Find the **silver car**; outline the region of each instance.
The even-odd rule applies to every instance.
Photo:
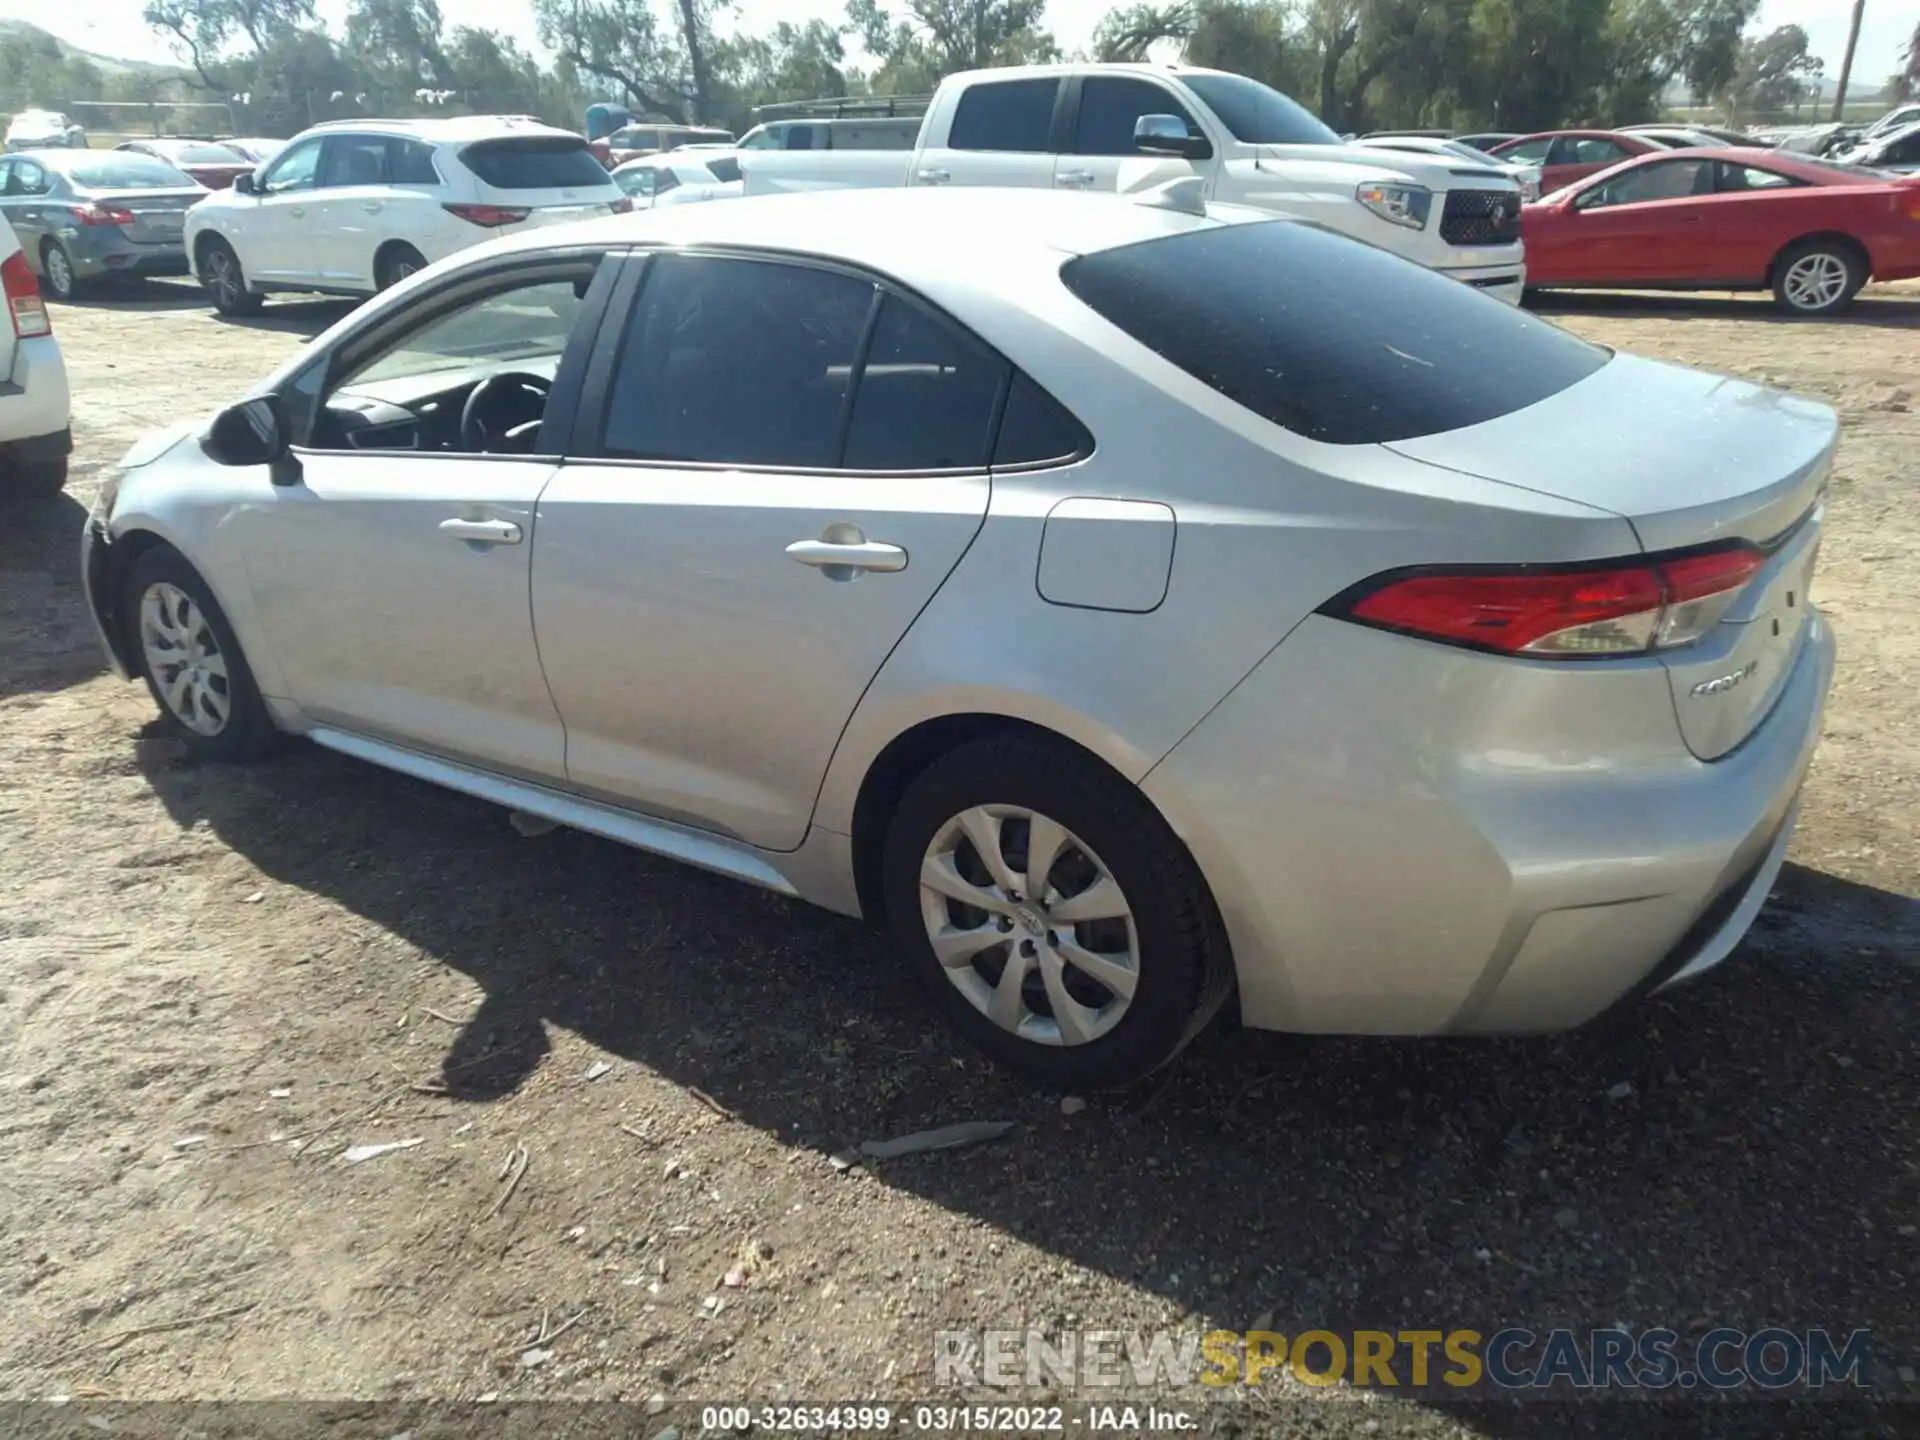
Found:
[[[184,275],[188,269],[182,234],[186,210],[209,193],[198,182],[158,158],[115,151],[49,150],[0,157],[0,208],[10,221],[32,266],[53,298],[70,301],[88,282],[105,277]]]
[[[904,960],[963,1034],[1042,1085],[1084,1088],[1127,1082],[1170,1058],[1234,994],[1244,1023],[1279,1030],[1415,1034],[1552,1030],[1711,967],[1734,949],[1777,875],[1833,670],[1833,640],[1808,596],[1837,424],[1826,407],[1745,383],[1607,351],[1417,266],[1307,225],[1201,206],[1177,184],[1140,200],[1013,190],[858,192],[693,206],[516,236],[441,262],[338,323],[240,404],[136,446],[85,528],[85,583],[116,668],[145,680],[178,736],[202,757],[238,761],[293,733],[345,754],[889,925]]]

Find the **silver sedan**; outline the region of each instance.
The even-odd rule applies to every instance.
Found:
[[[891,926],[902,960],[965,1036],[1044,1086],[1123,1084],[1167,1061],[1234,995],[1245,1024],[1288,1031],[1429,1034],[1562,1028],[1722,961],[1746,930],[1780,868],[1834,665],[1831,635],[1808,597],[1837,425],[1826,407],[1749,384],[1606,351],[1417,266],[1307,225],[1205,206],[1178,184],[1140,199],[1010,191],[841,193],[694,206],[512,237],[438,264],[349,316],[230,409],[137,445],[86,525],[86,586],[116,668],[144,680],[179,737],[206,758],[247,759],[285,735]]]

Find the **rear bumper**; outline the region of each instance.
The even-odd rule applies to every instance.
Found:
[[[1608,675],[1478,656],[1317,617],[1308,620],[1150,774],[1143,786],[1186,841],[1213,889],[1233,945],[1244,1021],[1256,1027],[1299,1031],[1401,1034],[1545,1031],[1577,1026],[1626,997],[1697,975],[1732,953],[1777,876],[1834,668],[1833,637],[1816,616],[1792,675],[1770,714],[1734,753],[1703,763],[1685,750],[1659,663],[1627,664]]]
[[[90,279],[111,275],[183,275],[189,273],[184,242],[141,243],[98,229],[75,231],[76,238],[66,241],[77,277]]]
[[[0,378],[0,446],[10,447],[33,442],[53,443],[53,437],[66,437],[70,422],[70,390],[63,357],[55,337],[47,336],[17,341],[10,375]]]

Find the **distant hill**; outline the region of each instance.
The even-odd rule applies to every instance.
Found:
[[[144,61],[107,56],[75,46],[28,22],[14,19],[0,19],[0,42],[13,39],[50,41],[58,48],[64,58],[85,60],[103,75],[130,74],[179,74],[179,67]]]

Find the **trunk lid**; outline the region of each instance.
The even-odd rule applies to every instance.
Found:
[[[1663,653],[1681,731],[1691,751],[1706,760],[1732,751],[1770,712],[1798,660],[1813,614],[1806,601],[1822,530],[1819,498],[1827,480],[1837,436],[1837,417],[1824,405],[1746,382],[1620,354],[1589,377],[1541,402],[1476,426],[1391,443],[1386,447],[1415,459],[1598,507],[1626,518],[1649,553],[1736,541],[1765,549],[1768,560],[1737,595],[1714,630],[1693,645]]]
[[[182,238],[185,212],[207,195],[206,189],[181,189],[166,190],[146,189],[85,191],[86,202],[100,207],[124,210],[134,215],[134,224],[121,227],[131,240],[144,243],[178,243]]]

